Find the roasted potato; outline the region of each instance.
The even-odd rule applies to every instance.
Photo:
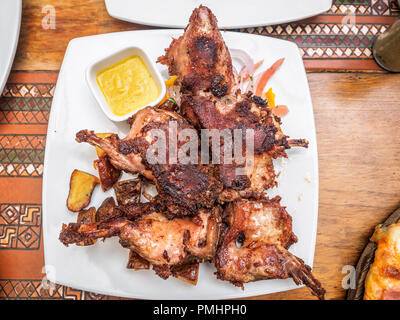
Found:
[[[182,265],[181,266],[177,266],[172,269],[172,273],[174,277],[191,284],[196,285],[198,280],[199,268],[199,264],[200,263],[196,262],[195,263],[191,263]]]
[[[118,180],[121,175],[121,170],[115,168],[111,163],[108,156],[106,155],[102,155],[99,159],[94,161],[94,166],[98,171],[100,180],[100,184],[102,189],[104,192],[110,189]]]
[[[95,207],[91,207],[91,208],[85,210],[81,210],[78,215],[77,222],[78,223],[84,224],[88,224],[96,222],[96,211]],[[86,239],[83,241],[76,244],[79,246],[85,246],[92,245],[96,243],[96,239]]]
[[[142,184],[140,179],[138,177],[137,179],[133,179],[129,180],[121,181],[115,184],[114,185],[114,190],[116,195],[117,201],[119,205],[126,205],[131,203],[135,203],[139,202],[141,194],[141,188]]]
[[[67,202],[67,208],[71,211],[78,212],[88,206],[90,202],[92,193],[96,185],[100,183],[100,180],[96,177],[92,175],[82,171],[76,169],[71,173],[70,184],[70,188],[68,197]]]
[[[117,206],[113,197],[108,197],[110,198],[106,198],[98,209],[95,218],[96,222],[99,222],[107,219],[112,217],[113,215],[113,209]]]
[[[150,263],[137,254],[135,251],[131,250],[130,249],[128,264],[127,262],[127,267],[128,269],[141,270],[148,270],[150,267]]]

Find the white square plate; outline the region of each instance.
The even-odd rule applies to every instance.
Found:
[[[21,0],[1,0],[0,3],[0,97],[11,69],[15,54],[18,42],[20,28],[21,18],[22,4]]]
[[[104,114],[85,83],[85,70],[90,63],[110,53],[128,46],[140,46],[154,61],[169,46],[172,37],[178,37],[183,30],[151,30],[122,32],[75,39],[69,43],[59,76],[51,111],[48,129],[43,182],[43,211],[45,259],[49,280],[75,288],[122,297],[157,299],[217,299],[252,296],[293,289],[297,287],[292,280],[268,280],[246,284],[244,291],[228,283],[215,279],[213,265],[202,263],[197,287],[173,278],[163,280],[150,271],[134,271],[126,269],[128,250],[121,247],[116,238],[99,241],[93,246],[85,247],[70,246],[66,248],[57,240],[63,223],[76,222],[76,214],[68,211],[66,205],[70,175],[75,168],[97,175],[92,165],[96,155],[95,149],[88,145],[75,142],[75,134],[82,129],[90,129],[100,132],[115,132],[124,136],[129,130],[127,123],[113,123]],[[277,95],[277,103],[288,105],[291,112],[283,119],[283,131],[294,138],[307,138],[311,144],[308,149],[288,150],[289,160],[277,161],[277,169],[285,167],[279,179],[279,187],[271,193],[282,195],[282,203],[293,217],[294,232],[299,238],[299,242],[291,247],[290,251],[312,266],[314,253],[318,210],[318,171],[316,138],[312,105],[304,66],[297,46],[293,43],[271,38],[239,33],[223,32],[224,38],[229,48],[245,48],[255,61],[264,59],[263,70],[284,56],[285,62],[269,84]],[[94,192],[90,206],[98,207],[107,196],[113,195],[113,190],[104,194],[98,186]],[[165,66],[158,65],[162,74],[167,78],[167,70]]]
[[[328,11],[332,5],[332,0],[220,0],[171,0],[167,1],[157,0],[105,0],[107,10],[111,16],[123,20],[135,23],[162,27],[183,28],[187,25],[190,16],[193,10],[202,4],[210,8],[218,19],[218,25],[222,29],[242,28],[278,24],[303,19]]]

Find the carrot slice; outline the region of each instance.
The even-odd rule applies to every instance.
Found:
[[[273,108],[272,109],[272,113],[277,116],[280,117],[282,117],[288,114],[289,110],[287,106],[285,105],[279,105]]]
[[[164,103],[165,103],[168,98],[168,95],[166,94],[159,104],[158,103],[157,107],[160,106]]]
[[[254,69],[255,71],[263,64],[264,60],[262,60],[258,61],[256,64],[255,62]]]
[[[283,63],[285,59],[283,58],[278,60],[272,65],[272,66],[263,73],[258,83],[256,90],[256,94],[257,96],[261,96],[265,87],[266,86],[268,81],[274,74],[277,70]]]

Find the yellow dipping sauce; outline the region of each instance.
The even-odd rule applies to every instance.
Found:
[[[159,95],[159,89],[142,59],[140,56],[134,55],[123,60],[99,72],[96,77],[97,82],[112,112],[119,117],[127,114],[154,101]]]

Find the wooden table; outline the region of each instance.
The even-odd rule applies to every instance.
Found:
[[[317,130],[320,176],[320,196],[318,232],[314,266],[314,272],[326,288],[328,299],[343,299],[346,293],[341,284],[343,277],[342,268],[347,265],[354,266],[375,225],[383,220],[400,205],[400,75],[383,73],[370,58],[345,59],[337,57],[309,59],[304,56],[313,100]],[[105,297],[57,285],[56,289],[49,293],[41,286],[43,259],[43,241],[40,235],[41,225],[41,168],[49,108],[54,87],[68,41],[76,37],[110,32],[149,28],[118,21],[108,16],[102,0],[80,1],[76,0],[64,1],[25,0],[20,41],[15,62],[4,99],[0,101],[0,110],[4,110],[0,119],[0,141],[2,149],[13,144],[29,143],[24,152],[31,147],[38,155],[39,161],[32,160],[32,168],[28,170],[26,165],[9,161],[14,167],[12,173],[0,172],[0,297],[101,298]],[[313,299],[306,288],[258,297],[253,299]],[[23,108],[6,108],[23,96],[27,105],[41,103],[40,110],[32,121],[23,119]],[[42,7],[51,3],[56,9],[56,29],[43,29],[41,24],[43,16]],[[396,15],[394,8],[389,14],[360,16],[361,24],[366,24],[371,19],[382,25],[388,25]],[[333,10],[327,15],[297,25],[315,25],[322,23],[337,23],[341,18]],[[29,244],[18,238],[25,227],[37,233],[37,242]],[[7,222],[1,214],[8,210],[21,218],[18,223]],[[4,241],[7,228],[16,230],[16,238],[8,243]],[[243,31],[256,33],[260,30],[250,29]],[[304,53],[308,47],[300,46]],[[36,95],[40,90],[40,100]],[[29,89],[34,91],[30,97]],[[19,150],[16,145],[12,150]]]

